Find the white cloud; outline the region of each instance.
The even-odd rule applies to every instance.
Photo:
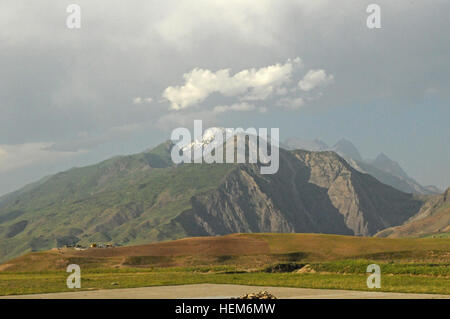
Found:
[[[242,97],[241,96],[241,100],[252,101],[260,100],[264,100],[266,99],[274,93],[274,87],[272,86],[265,86],[261,87],[256,87],[250,92],[246,95]]]
[[[299,97],[300,98],[284,98],[280,100],[277,102],[277,106],[283,108],[290,110],[296,110],[302,107],[305,103],[303,98]]]
[[[304,76],[302,80],[299,81],[298,85],[300,89],[304,91],[308,91],[312,90],[317,87],[324,86],[325,86],[333,82],[335,76],[331,75],[327,75],[325,71],[326,70],[320,69],[318,70],[311,70]]]
[[[256,109],[255,105],[242,102],[244,103],[238,103],[230,105],[226,105],[218,106],[214,107],[213,111],[219,113],[230,111],[251,111]]]
[[[219,93],[226,96],[236,96],[241,95],[241,99],[246,100],[254,100],[265,99],[273,93],[274,89],[279,87],[290,80],[294,67],[298,66],[302,63],[299,57],[292,60],[288,60],[285,64],[277,64],[257,69],[254,68],[242,70],[234,75],[230,75],[230,69],[223,69],[213,72],[207,69],[201,69],[197,68],[183,75],[185,81],[184,85],[175,87],[171,86],[165,89],[163,95],[171,104],[171,108],[175,110],[183,109],[202,102],[213,93]]]

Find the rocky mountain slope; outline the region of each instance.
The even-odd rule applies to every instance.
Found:
[[[68,244],[88,245],[93,242],[111,242],[122,245],[138,244],[192,236],[219,235],[240,232],[298,232],[358,235],[372,235],[383,229],[401,224],[419,211],[422,202],[407,194],[381,183],[371,176],[357,171],[334,152],[287,151],[280,148],[280,169],[276,175],[261,175],[258,164],[189,164],[173,165],[170,159],[170,151],[172,144],[167,142],[150,151],[134,155],[117,157],[92,166],[77,168],[57,174],[0,199],[0,260],[6,260],[32,250],[41,250]]]
[[[294,138],[289,138],[284,143],[289,150],[298,149],[302,149],[312,151],[320,151],[331,150],[335,152],[345,159],[354,168],[361,172],[369,174],[373,176],[383,183],[391,186],[406,193],[421,194],[438,194],[442,192],[437,187],[432,185],[426,186],[421,185],[407,174],[398,163],[392,160],[383,153],[379,154],[375,159],[364,159],[360,154],[358,150],[350,141],[343,139],[337,142],[334,146],[330,147],[324,142],[316,139],[312,141]]]
[[[434,196],[427,200],[419,212],[408,220],[402,225],[383,230],[375,235],[378,237],[389,237],[393,238],[406,237],[427,237],[432,236],[434,237],[439,236],[450,237],[450,187],[443,194]]]

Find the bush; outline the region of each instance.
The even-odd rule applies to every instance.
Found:
[[[299,269],[303,268],[305,265],[306,264],[290,263],[281,263],[273,265],[267,267],[264,271],[267,273],[285,273],[292,272]]]

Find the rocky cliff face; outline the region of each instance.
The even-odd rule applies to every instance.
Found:
[[[363,159],[358,150],[350,141],[343,139],[339,141],[332,147],[327,146],[324,142],[317,140],[312,141],[295,138],[290,138],[285,141],[286,148],[293,150],[298,149],[313,151],[325,151],[329,150],[335,152],[346,160],[352,167],[361,172],[371,175],[383,183],[391,186],[403,192],[417,194],[438,194],[442,192],[435,186],[422,186],[412,178],[408,176],[398,163],[392,160],[383,153],[379,154],[375,159]]]
[[[229,175],[217,190],[205,194],[194,196],[191,200],[192,208],[182,213],[177,220],[189,235],[218,235],[237,232],[307,232],[364,235],[372,235],[384,228],[400,224],[417,212],[422,204],[411,196],[379,182],[374,178],[355,170],[334,152],[280,151],[280,171],[274,175],[259,175],[259,169],[254,165],[242,165]]]
[[[392,238],[407,237],[442,236],[440,235],[448,236],[450,233],[450,187],[441,195],[430,196],[423,206],[421,207],[420,211],[409,219],[402,225],[385,229],[376,234],[377,237],[390,237]]]

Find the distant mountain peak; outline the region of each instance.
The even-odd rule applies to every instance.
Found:
[[[335,147],[339,146],[340,147],[347,147],[355,150],[358,151],[355,146],[352,142],[344,138],[340,139],[334,146]]]
[[[362,161],[362,158],[358,150],[354,145],[353,143],[348,140],[343,138],[338,141],[332,148],[333,152],[334,151],[345,158],[350,158],[358,161]]]
[[[307,140],[296,138],[287,138],[285,144],[290,150],[301,149],[311,151],[323,151],[330,150],[335,152],[341,156],[354,168],[364,173],[372,175],[384,183],[408,193],[431,194],[438,194],[443,192],[434,185],[427,186],[423,186],[407,175],[398,163],[392,160],[384,153],[378,154],[376,158],[371,160],[367,160],[363,159],[358,150],[350,140],[344,138],[340,139],[332,148],[328,147],[325,143],[318,139],[311,140]]]
[[[402,177],[405,178],[409,178],[407,174],[406,173],[397,162],[389,158],[386,154],[382,153],[380,153],[372,162],[373,165],[396,176]]]
[[[382,152],[378,154],[375,160],[390,160],[390,159],[387,155]]]
[[[329,147],[325,142],[321,140],[316,138],[317,139],[312,140],[317,144],[320,145],[325,148],[329,148]]]
[[[309,151],[324,151],[329,149],[329,147],[326,143],[319,139],[310,140],[298,138],[289,138],[285,140],[284,144],[287,148],[292,150],[297,149],[301,149]]]
[[[353,143],[349,140],[345,138],[341,138],[337,143],[338,144],[343,143],[347,143],[353,145]]]

